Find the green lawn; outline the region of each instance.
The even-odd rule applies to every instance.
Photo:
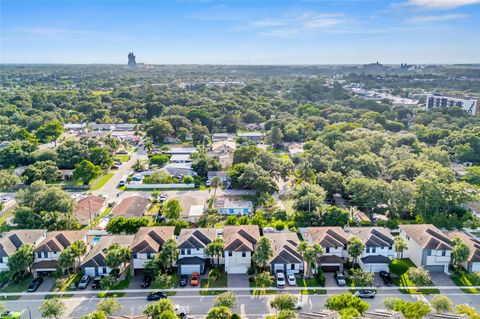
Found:
[[[96,190],[102,188],[104,185],[114,174],[110,173],[108,173],[96,179],[93,183],[90,189],[91,190]]]
[[[171,275],[172,279],[173,285],[167,288],[169,289],[176,288],[178,287],[179,281],[179,275],[176,273],[175,273]],[[163,289],[167,289],[166,287],[161,287],[163,286],[159,285],[154,279],[151,286],[151,289],[156,289],[160,290]],[[164,292],[169,296],[175,296],[176,294],[176,292],[172,291],[167,291],[169,292]]]
[[[470,273],[462,269],[458,270],[454,270],[452,273],[451,278],[457,286],[479,286],[480,284],[480,280],[479,280]],[[462,288],[461,290],[466,293],[473,294],[475,294],[480,293],[480,290],[476,288]]]
[[[267,286],[267,288],[258,287],[254,282],[249,282],[249,286],[252,288],[256,288],[257,289],[250,290],[250,294],[255,295],[265,295],[276,294],[276,290],[269,290]],[[276,287],[273,283],[270,287]]]
[[[318,277],[311,278],[307,279],[302,277],[303,278],[297,278],[297,286],[300,287],[306,288],[307,287],[324,287],[324,282],[321,282]],[[300,291],[302,295],[319,294],[326,294],[326,290],[322,289],[317,289],[311,290],[313,289],[306,290],[308,289],[304,289]]]
[[[122,162],[127,162],[130,158],[130,156],[125,154],[118,154],[114,156],[114,159],[119,160]]]
[[[401,287],[411,287],[416,286],[410,279],[407,273],[408,269],[412,267],[416,267],[410,259],[394,259],[391,263],[389,267],[390,272],[397,276],[392,276],[392,279],[395,285]],[[412,288],[406,289],[399,289],[400,292],[406,294],[438,294],[441,292],[435,288],[422,289]]]
[[[55,284],[50,290],[52,292],[62,293],[61,296],[63,298],[68,298],[73,297],[73,294],[66,294],[62,292],[70,291],[74,291],[77,289],[75,288],[71,288],[72,284],[76,287],[82,276],[81,272],[76,274],[73,274],[68,277],[62,278],[62,280],[57,280]],[[48,299],[57,297],[57,295],[49,295],[45,296],[45,299]]]
[[[200,287],[203,288],[227,288],[228,286],[228,279],[226,275],[223,271],[221,271],[221,275],[217,280],[207,279],[201,279],[200,282]],[[201,290],[199,295],[217,295],[227,291],[228,290],[209,291],[205,290]]]
[[[2,289],[2,292],[7,293],[25,292],[31,282],[33,278],[29,276],[25,278],[16,283],[14,282],[9,283],[6,287]],[[22,296],[9,296],[1,298],[4,300],[17,300]]]
[[[131,274],[129,269],[124,280],[120,281],[112,287],[111,286],[111,290],[122,290],[127,289],[132,279],[132,278]],[[115,293],[101,292],[97,294],[97,298],[122,297],[126,296],[125,295],[125,293]]]

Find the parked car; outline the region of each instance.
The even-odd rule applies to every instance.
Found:
[[[209,187],[211,186],[211,181],[206,181],[206,186]]]
[[[22,315],[22,313],[21,312],[17,312],[5,311],[0,314],[0,319],[20,319]]]
[[[360,291],[355,291],[354,295],[361,298],[374,298],[376,294],[377,293],[373,290],[358,290]]]
[[[298,299],[295,304],[295,310],[300,310],[304,307],[305,303],[303,302],[299,299]]]
[[[282,288],[285,287],[285,275],[282,271],[278,271],[276,274],[276,284],[278,288]]]
[[[168,195],[166,194],[161,194],[159,197],[159,199],[161,203],[165,202],[168,198]]]
[[[188,306],[181,306],[177,304],[174,305],[175,314],[181,318],[184,318],[189,314],[190,310]]]
[[[199,273],[197,272],[193,272],[195,273],[192,273],[190,282],[191,286],[197,286],[199,283]]]
[[[379,276],[380,274],[380,276],[384,282],[386,286],[391,286],[393,285],[393,281],[389,273],[385,271],[380,271]]]
[[[146,288],[150,287],[152,280],[152,279],[149,275],[145,275],[141,284],[141,285],[142,288]]]
[[[187,286],[188,282],[188,275],[181,275],[180,278],[180,286],[185,287],[183,286]]]
[[[43,278],[41,277],[37,277],[31,282],[27,289],[28,292],[35,292],[41,284],[43,282]]]
[[[161,299],[166,299],[168,297],[164,292],[160,292],[156,291],[158,292],[153,292],[148,295],[147,296],[147,300],[150,301],[157,301]]]
[[[341,272],[337,271],[335,274],[335,278],[337,282],[338,285],[341,286],[345,286],[346,284],[346,280],[344,274]]]
[[[101,276],[97,276],[95,277],[94,278],[92,284],[92,289],[99,289],[100,287],[100,283],[102,278]]]
[[[295,286],[296,284],[296,278],[294,274],[293,273],[289,273],[288,275],[287,273],[287,281],[289,286]]]
[[[80,280],[77,287],[79,289],[85,289],[90,281],[91,277],[88,275],[83,275]]]

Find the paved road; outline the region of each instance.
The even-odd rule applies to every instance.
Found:
[[[245,292],[238,292],[237,297],[238,308],[235,310],[245,318],[260,318],[267,314],[275,312],[268,306],[270,301],[274,298],[274,295],[260,296],[253,296],[249,295]],[[212,306],[215,296],[200,296],[195,293],[184,292],[172,298],[173,302],[182,305],[188,305],[191,310],[191,315],[196,316],[204,316]],[[65,317],[73,318],[80,317],[95,310],[95,305],[100,299],[93,297],[72,297],[74,298],[65,299],[67,308]],[[379,309],[384,308],[383,304],[383,300],[388,297],[399,297],[405,300],[410,301],[422,300],[429,301],[433,296],[404,295],[394,291],[381,291],[374,299],[366,300],[370,305],[370,309]],[[127,297],[119,298],[122,308],[119,314],[126,315],[139,315],[148,303],[144,296]],[[23,311],[30,307],[32,314],[32,318],[40,318],[38,308],[45,300],[40,296],[36,299],[28,300],[6,301],[5,305],[8,310],[19,311]],[[325,300],[329,295],[317,295],[305,296],[297,295],[305,305],[302,311],[318,311],[323,309]],[[454,293],[444,293],[456,304],[463,304],[465,303],[478,309],[480,308],[480,296]],[[27,311],[23,318],[28,318]]]

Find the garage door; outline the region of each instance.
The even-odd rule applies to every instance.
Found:
[[[387,271],[388,273],[389,269],[388,264],[365,264],[365,269],[363,270],[370,272],[374,272]]]
[[[284,265],[282,264],[274,264],[274,267],[273,272],[276,273],[278,271],[284,271]]]
[[[181,274],[190,275],[195,272],[201,273],[200,272],[200,265],[181,265]]]
[[[335,272],[340,270],[340,266],[321,266],[321,270],[324,272]]]
[[[88,276],[94,277],[96,276],[95,269],[94,267],[85,267],[84,270],[84,274],[86,275],[90,275]]]
[[[429,270],[431,272],[444,272],[444,268],[445,269],[443,265],[429,265],[431,266],[426,266],[425,269]]]
[[[246,274],[248,270],[248,268],[246,267],[228,267],[227,271],[229,275],[230,274]]]
[[[474,262],[473,264],[472,262],[472,267],[471,272],[480,272],[480,262]]]

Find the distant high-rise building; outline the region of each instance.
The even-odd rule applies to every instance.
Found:
[[[475,116],[480,114],[480,104],[479,99],[475,98],[462,98],[450,96],[446,96],[430,94],[431,95],[427,95],[425,109],[428,110],[435,108],[439,108],[442,107],[446,108],[451,107],[458,107],[463,109],[469,114]]]
[[[130,52],[128,55],[128,67],[136,67],[137,63],[136,64],[135,56],[133,52]]]

